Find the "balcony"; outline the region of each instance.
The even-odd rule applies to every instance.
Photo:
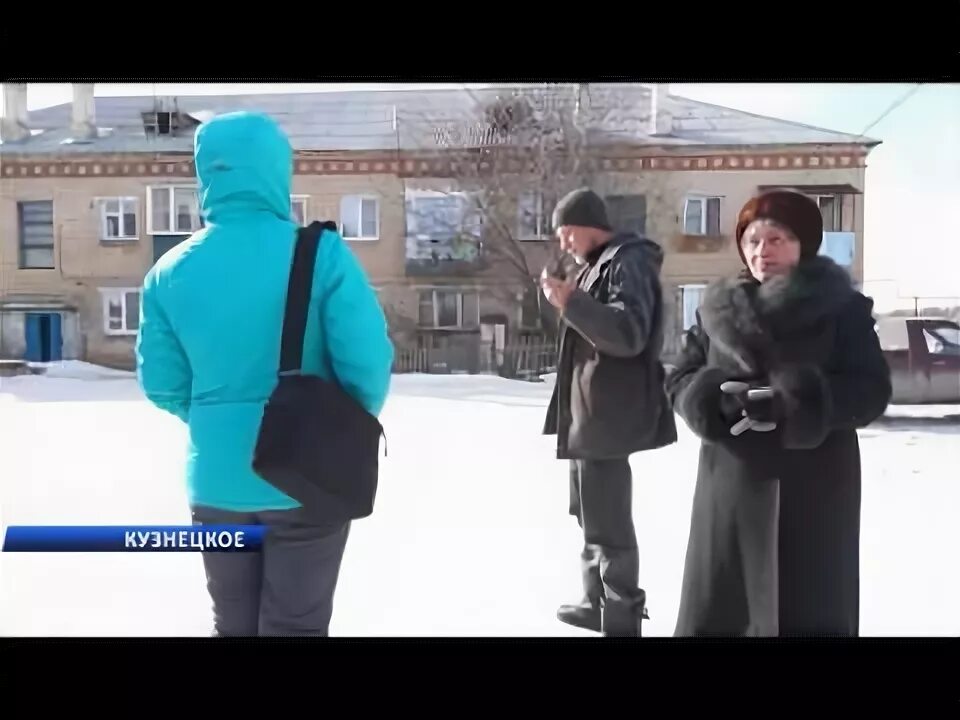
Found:
[[[442,238],[426,235],[420,235],[406,238],[406,258],[405,267],[407,275],[413,277],[452,276],[464,276],[476,274],[484,268],[480,241],[471,235],[463,234],[448,238]]]
[[[406,275],[416,277],[447,276],[462,276],[475,274],[483,268],[482,255],[483,215],[475,199],[465,192],[407,189],[405,204],[406,236],[405,258]]]
[[[678,253],[714,253],[722,251],[727,239],[724,235],[688,234],[674,234],[671,238],[671,246],[674,251]]]
[[[856,237],[854,232],[845,231],[841,232],[824,232],[819,254],[829,257],[842,267],[852,269],[854,262],[856,246]]]

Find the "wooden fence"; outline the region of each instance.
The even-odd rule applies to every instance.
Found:
[[[498,375],[512,378],[535,379],[542,375],[556,371],[556,348],[554,343],[532,338],[513,343],[498,351],[489,346],[480,348],[473,352],[467,351],[462,348],[431,349],[421,348],[396,348],[393,373],[466,374],[477,373]]]

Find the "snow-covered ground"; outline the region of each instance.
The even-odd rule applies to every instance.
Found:
[[[330,633],[341,636],[586,636],[554,619],[557,605],[580,597],[578,558],[581,540],[575,520],[567,514],[567,469],[552,457],[552,440],[538,434],[553,381],[536,384],[473,376],[397,376],[383,418],[389,442],[375,515],[354,525],[345,558]],[[189,524],[181,476],[185,433],[179,421],[147,405],[130,374],[73,363],[48,367],[47,374],[0,379],[0,528],[12,524]],[[888,418],[861,432],[863,464],[861,627],[863,635],[959,635],[960,627],[960,406],[891,409]],[[0,554],[0,635],[208,635],[211,615],[198,553],[9,554]],[[667,449],[634,455],[634,510],[651,619],[644,627],[648,635],[670,635],[675,624],[697,457],[697,442],[680,423],[681,441]]]

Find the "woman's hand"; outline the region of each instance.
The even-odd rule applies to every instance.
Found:
[[[730,428],[731,435],[738,436],[748,430],[759,432],[769,432],[775,430],[782,415],[782,405],[776,391],[766,386],[758,386],[739,381],[728,381],[721,384],[720,389],[728,401],[723,403],[728,406],[732,403],[739,412],[740,419]]]

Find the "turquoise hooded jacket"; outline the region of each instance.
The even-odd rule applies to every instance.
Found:
[[[195,158],[204,228],[165,254],[145,276],[136,351],[138,380],[148,400],[185,421],[189,429],[187,480],[189,503],[228,510],[247,511],[297,508],[298,503],[260,478],[250,466],[266,400],[276,386],[286,293],[297,228],[291,217],[292,146],[273,119],[260,113],[240,112],[218,116],[200,127],[195,136]],[[337,232],[323,231],[318,252],[304,347],[303,372],[331,379],[331,368],[340,385],[371,413],[379,416],[389,390],[393,353],[384,314],[360,264]]]

